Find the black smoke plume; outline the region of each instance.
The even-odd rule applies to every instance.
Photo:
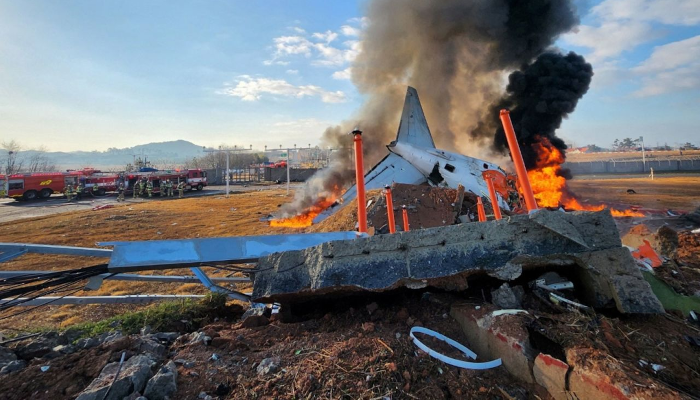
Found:
[[[504,74],[532,61],[554,44],[558,36],[569,31],[579,23],[571,0],[372,0],[367,5],[368,24],[361,35],[361,51],[352,66],[352,81],[367,100],[354,118],[326,131],[324,145],[338,144],[348,148],[352,141],[349,133],[355,126],[364,131],[365,171],[386,155],[386,145],[395,139],[406,86],[412,86],[417,89],[437,147],[483,158],[494,160],[493,134],[479,135],[476,129],[489,106],[502,97]],[[313,190],[315,184],[299,192],[300,204],[308,204],[310,200],[319,197]],[[341,157],[335,168],[352,169],[351,157]],[[342,174],[348,180],[337,182],[346,187],[353,183],[352,175]]]
[[[551,52],[540,55],[533,63],[525,65],[519,70],[510,74],[505,96],[490,107],[486,119],[471,134],[475,137],[484,137],[493,136],[494,149],[504,153],[507,149],[507,143],[499,115],[501,109],[509,109],[511,118],[526,166],[528,170],[538,167],[536,149],[532,146],[539,143],[539,137],[546,137],[550,143],[564,154],[567,147],[563,140],[555,135],[562,122],[575,108],[579,100],[588,90],[593,74],[592,67],[583,57],[572,52],[565,55]]]

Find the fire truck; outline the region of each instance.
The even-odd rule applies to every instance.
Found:
[[[184,182],[186,191],[196,190],[201,191],[207,184],[207,179],[206,172],[200,169],[192,169],[188,170],[161,170],[141,172],[124,173],[124,179],[126,183],[127,191],[131,191],[137,181],[151,181],[153,185],[153,194],[160,194],[160,182],[169,179],[173,184],[174,191],[180,182]]]
[[[159,193],[160,181],[168,179],[176,185],[180,182],[186,182],[185,190],[202,190],[207,184],[206,172],[199,169],[176,171],[157,171],[126,173],[104,173],[98,170],[85,169],[62,172],[31,173],[10,175],[9,181],[5,175],[0,175],[0,198],[9,197],[18,200],[27,200],[46,199],[55,193],[62,193],[65,187],[70,184],[75,188],[80,182],[83,186],[86,195],[91,195],[103,196],[109,192],[115,192],[120,182],[124,181],[129,193],[137,180],[150,180],[154,186],[154,193]],[[98,186],[98,190],[94,191],[93,186]],[[9,190],[5,194],[7,186]]]
[[[0,197],[9,197],[18,200],[27,200],[44,199],[48,198],[54,193],[61,193],[66,186],[70,184],[75,187],[83,176],[81,171],[38,173],[16,174],[8,176],[4,175],[0,175]]]

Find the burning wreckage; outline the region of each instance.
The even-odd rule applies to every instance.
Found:
[[[570,377],[552,378],[542,365],[576,365],[576,357],[560,354],[550,355],[534,350],[535,345],[502,330],[494,319],[496,315],[519,313],[525,291],[535,295],[554,309],[586,314],[599,310],[623,314],[651,316],[664,313],[664,308],[643,276],[629,249],[622,245],[613,216],[624,213],[591,206],[592,211],[562,211],[583,208],[565,189],[565,183],[558,182],[560,196],[556,204],[547,203],[537,179],[550,179],[560,165],[561,154],[543,138],[542,144],[547,160],[544,167],[526,171],[507,111],[500,115],[507,135],[512,135],[511,150],[518,175],[513,177],[492,163],[436,149],[415,89],[408,89],[396,140],[387,147],[390,153],[364,176],[358,167],[357,184],[348,190],[337,203],[326,209],[318,205],[303,217],[323,226],[357,205],[358,232],[347,225],[339,232],[322,232],[281,235],[128,242],[98,243],[114,249],[95,249],[10,243],[0,243],[0,263],[28,253],[65,254],[109,259],[108,263],[80,269],[45,273],[33,272],[3,273],[0,310],[49,304],[124,302],[138,303],[160,299],[156,296],[47,297],[70,284],[87,280],[87,288],[95,289],[105,279],[172,281],[183,277],[134,275],[130,272],[188,267],[202,284],[233,299],[250,302],[254,309],[277,308],[283,319],[291,321],[322,303],[331,303],[346,298],[414,290],[481,296],[504,310],[489,313],[454,299],[450,312],[481,357],[496,359],[487,363],[466,362],[434,352],[415,336],[419,332],[448,342],[472,359],[477,356],[464,346],[428,329],[414,326],[410,333],[416,345],[432,356],[451,365],[473,369],[491,368],[501,365],[519,380],[544,386],[555,399],[568,390],[579,398],[607,398],[629,382],[623,379],[603,387],[578,369]],[[253,284],[252,293],[241,293],[219,285],[203,271],[202,267],[227,266],[245,274]],[[421,220],[419,215],[408,221],[406,208],[396,210],[392,204],[392,193],[404,203],[421,196],[420,204],[445,211],[440,222]],[[673,397],[674,391],[656,388],[643,393]],[[368,218],[377,235],[367,235]],[[372,197],[373,207],[366,209],[366,194]],[[360,151],[360,131],[354,133]],[[495,219],[487,221],[488,206]],[[383,196],[374,189],[388,188]],[[538,204],[554,207],[538,209]],[[394,223],[403,217],[404,225]]]

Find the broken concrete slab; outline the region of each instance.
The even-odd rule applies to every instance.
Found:
[[[509,286],[508,283],[503,283],[499,288],[491,291],[492,299],[493,304],[505,309],[512,309],[521,308],[522,293],[518,294],[514,289]]]
[[[155,362],[150,355],[136,355],[129,358],[119,370],[119,362],[114,362],[106,365],[103,369],[98,377],[86,388],[80,394],[76,400],[119,400],[133,392],[142,392],[147,382],[151,375],[151,367]],[[114,378],[118,369],[120,372],[118,378],[115,382]]]
[[[662,399],[677,399],[682,398],[679,393],[669,388],[657,384],[649,378],[632,372],[622,363],[608,354],[595,349],[587,348],[573,348],[566,351],[567,364],[571,366],[573,370],[569,373],[568,384],[569,391],[578,399],[589,400]]]
[[[552,397],[556,400],[569,400],[567,389],[567,374],[569,370],[569,366],[565,362],[544,353],[540,353],[535,359],[533,369],[533,374],[536,382],[545,388]]]
[[[626,250],[622,248],[614,221],[608,211],[563,213],[559,211],[540,210],[530,215],[512,216],[502,220],[425,229],[353,240],[330,242],[303,250],[277,253],[259,259],[259,271],[255,276],[252,298],[256,301],[289,303],[309,301],[318,296],[331,294],[342,295],[360,291],[380,292],[401,287],[420,288],[430,286],[446,290],[463,290],[467,288],[467,277],[477,274],[489,274],[497,276],[518,276],[520,271],[507,264],[515,264],[523,268],[548,267],[553,265],[572,266],[597,276],[588,280],[604,293],[596,304],[606,306],[617,306],[621,312],[636,312],[655,313],[664,311]],[[634,299],[625,298],[630,293],[619,287],[622,281],[611,278],[618,275],[631,276],[635,284]],[[609,255],[612,250],[627,253],[627,259],[620,253],[613,267],[607,265]],[[556,230],[561,228],[563,235]]]
[[[476,307],[470,304],[454,304],[450,310],[450,315],[457,321],[468,340],[471,349],[475,351],[480,360],[495,359],[500,358],[503,365],[509,373],[524,382],[533,383],[534,379],[532,369],[535,351],[530,346],[524,320],[531,317],[523,314],[493,316],[492,312],[497,308],[484,306]]]

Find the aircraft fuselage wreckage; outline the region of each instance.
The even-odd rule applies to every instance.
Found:
[[[485,175],[493,179],[496,187],[500,207],[510,211],[508,192],[517,193],[511,185],[505,172],[498,166],[489,162],[463,155],[442,150],[436,148],[425,117],[416,89],[408,87],[396,140],[390,143],[387,147],[389,154],[370,170],[365,176],[365,186],[367,190],[383,188],[394,183],[412,184],[417,185],[427,183],[436,186],[456,188],[460,185],[468,192],[481,196],[488,197],[488,188],[484,179]],[[335,213],[357,196],[356,185],[345,192],[337,204],[320,213],[313,222],[318,223]]]

